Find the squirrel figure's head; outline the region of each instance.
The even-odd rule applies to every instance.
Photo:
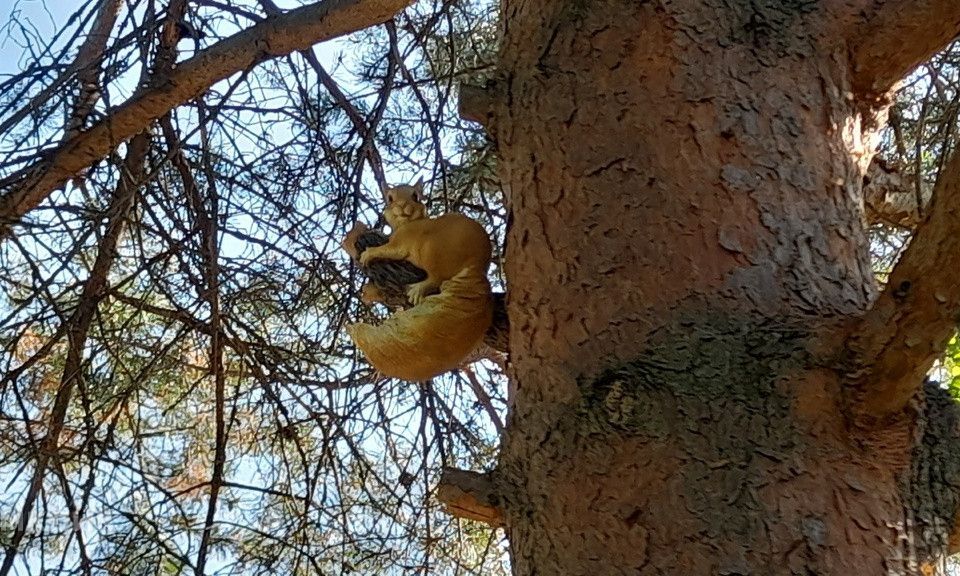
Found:
[[[401,185],[385,189],[384,194],[387,201],[387,205],[384,211],[384,217],[391,228],[395,229],[409,221],[421,219],[426,217],[426,207],[423,203],[423,184],[422,179],[412,185]]]

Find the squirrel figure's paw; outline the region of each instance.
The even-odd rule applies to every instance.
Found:
[[[411,303],[416,306],[422,302],[432,292],[430,283],[425,282],[419,282],[408,286],[407,295]]]
[[[360,254],[358,261],[361,266],[366,267],[372,259],[373,257],[371,253],[372,248],[368,248]]]
[[[352,259],[356,260],[359,258],[357,244],[359,237],[369,229],[363,222],[356,222],[354,225],[341,242],[341,246]]]
[[[361,288],[360,298],[362,302],[368,305],[372,305],[376,303],[384,301],[384,297],[378,288],[375,285],[367,283]]]

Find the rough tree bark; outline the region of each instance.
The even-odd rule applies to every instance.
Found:
[[[933,441],[956,433],[954,425],[929,426],[921,390],[924,373],[957,314],[955,289],[932,282],[905,299],[892,288],[879,300],[869,261],[861,188],[889,91],[898,79],[960,31],[960,4],[954,0],[510,0],[505,2],[501,71],[493,106],[472,113],[490,125],[498,140],[512,218],[507,247],[513,405],[496,481],[517,574],[912,574],[943,555],[955,510],[956,443]],[[949,216],[931,217],[932,238],[903,281],[918,283],[917,274],[954,274],[933,266],[944,230],[960,228]],[[953,411],[953,404],[940,402],[938,414]]]

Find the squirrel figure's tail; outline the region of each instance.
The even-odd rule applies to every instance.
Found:
[[[491,323],[493,307],[490,286],[484,272],[468,267],[441,285],[439,293],[427,297],[418,305],[396,313],[378,326],[362,323],[349,325],[345,328],[372,365],[384,375],[412,381],[425,380],[456,368],[479,344]]]

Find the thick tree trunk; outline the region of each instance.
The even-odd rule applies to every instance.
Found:
[[[844,372],[837,360],[840,328],[867,309],[876,296],[863,223],[861,186],[873,149],[873,113],[854,100],[849,47],[842,34],[872,2],[820,2],[813,0],[684,0],[638,1],[511,0],[504,4],[501,99],[492,113],[513,214],[506,257],[510,300],[513,409],[498,474],[516,574],[892,574],[917,572],[912,514],[901,483],[910,475],[917,427],[908,413],[873,431],[852,430],[844,411]]]

